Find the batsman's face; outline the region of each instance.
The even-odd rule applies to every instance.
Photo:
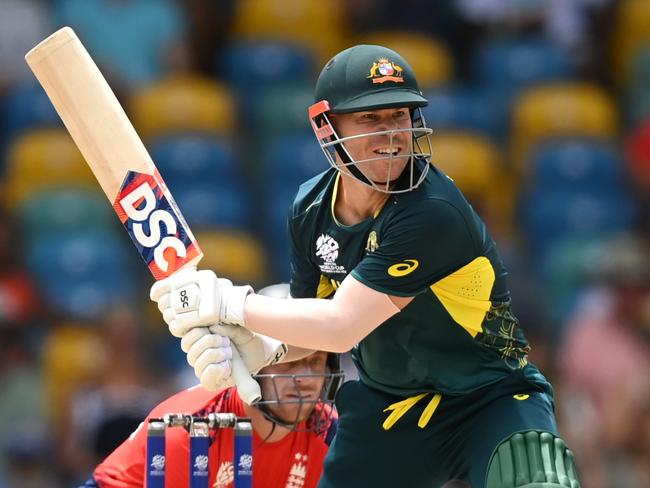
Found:
[[[324,386],[325,378],[324,374],[327,373],[327,352],[317,352],[300,360],[291,362],[278,364],[264,368],[260,373],[283,375],[272,378],[263,378],[261,382],[262,396],[265,400],[277,400],[281,403],[269,407],[277,417],[288,422],[299,422],[307,419],[311,414]]]
[[[355,136],[361,137],[346,140],[343,144],[354,161],[358,162],[356,166],[371,180],[381,185],[398,178],[402,173],[412,154],[412,134],[409,130],[403,131],[398,130],[413,128],[409,108],[391,108],[368,111],[357,112],[332,116],[332,121],[340,138]]]

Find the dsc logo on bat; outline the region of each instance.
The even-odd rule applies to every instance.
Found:
[[[137,248],[156,278],[161,279],[168,276],[184,264],[199,255],[199,250],[186,224],[158,174],[149,175],[134,172],[130,172],[124,182],[114,205],[115,209]]]

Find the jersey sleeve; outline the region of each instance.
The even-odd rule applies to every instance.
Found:
[[[395,296],[414,296],[423,292],[438,280],[466,264],[476,257],[477,245],[463,214],[453,205],[445,200],[429,199],[395,212],[387,223],[381,234],[378,248],[373,252],[368,253],[353,270],[352,274],[355,278],[371,288]]]
[[[318,269],[310,262],[307,251],[308,246],[306,240],[310,236],[299,236],[296,222],[290,213],[288,225],[290,256],[290,293],[293,298],[316,298],[320,275]]]

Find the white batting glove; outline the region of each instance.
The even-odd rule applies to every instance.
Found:
[[[251,286],[233,286],[229,280],[217,278],[214,272],[207,270],[198,271],[192,267],[178,272],[167,278],[154,283],[150,292],[151,299],[156,302],[172,334],[177,337],[182,337],[193,328],[221,322],[236,325],[244,325],[244,303],[247,295],[253,292]]]
[[[207,327],[196,327],[187,331],[181,340],[181,349],[187,354],[187,361],[194,369],[195,374],[204,388],[211,391],[218,390],[233,385],[234,381],[231,375],[232,369],[231,359],[233,354],[231,341],[227,336],[211,333]]]
[[[230,338],[231,343],[236,347],[249,371],[254,374],[258,372],[261,368],[280,362],[287,353],[288,349],[286,344],[276,339],[253,332],[240,326],[218,324],[220,325],[212,325],[209,329],[211,333]]]

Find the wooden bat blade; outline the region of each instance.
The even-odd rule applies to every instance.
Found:
[[[45,39],[25,55],[27,63],[44,89],[118,215],[141,255],[156,279],[168,277],[182,267],[196,265],[203,255],[195,239],[149,155],[122,107],[91,57],[71,28],[64,27]],[[251,377],[239,355],[233,351],[233,373],[241,398],[250,404],[261,399],[260,386]]]

